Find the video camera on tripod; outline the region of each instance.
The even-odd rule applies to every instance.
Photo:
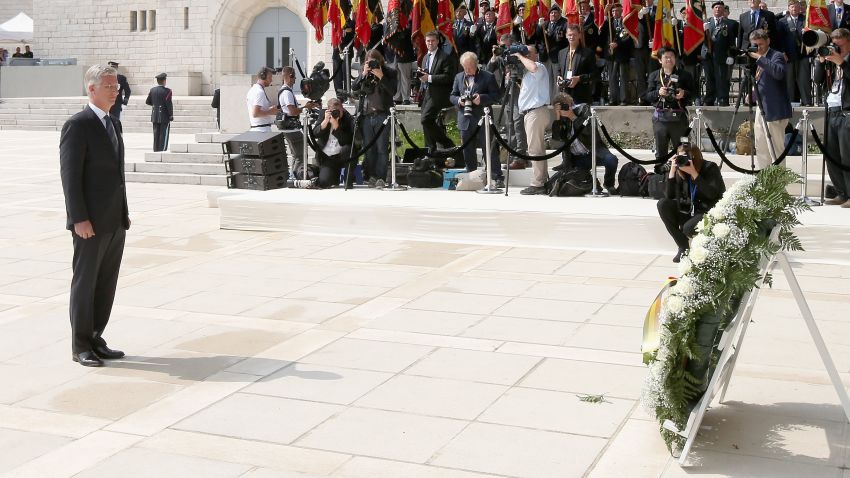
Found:
[[[529,52],[528,47],[522,44],[513,44],[507,47],[499,45],[494,47],[493,50],[494,55],[500,56],[503,62],[507,67],[513,78],[518,78],[524,73],[525,68],[521,61],[513,55],[517,53],[523,56],[527,56]]]
[[[314,67],[309,77],[302,79],[300,83],[301,92],[303,96],[313,101],[321,101],[322,96],[326,93],[330,86],[331,80],[329,70],[325,68],[325,63],[320,61]]]

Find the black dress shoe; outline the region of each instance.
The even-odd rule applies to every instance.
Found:
[[[687,251],[684,249],[679,249],[676,255],[674,256],[673,261],[675,263],[679,263],[681,259],[682,255]]]
[[[93,350],[97,357],[101,359],[118,359],[122,358],[126,355],[123,351],[110,349],[107,345],[93,347]]]
[[[72,360],[79,363],[84,366],[89,367],[101,367],[104,365],[103,361],[96,356],[92,351],[85,351],[77,354],[72,354]]]

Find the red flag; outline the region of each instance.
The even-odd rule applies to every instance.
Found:
[[[425,34],[436,29],[430,10],[426,4],[426,0],[413,0],[413,4],[411,13],[412,25],[411,39],[416,49],[419,62],[423,58],[427,50],[424,38]]]
[[[642,8],[640,4],[635,4],[631,3],[631,0],[626,0],[623,4],[622,22],[624,30],[631,36],[634,41],[638,41],[639,27],[638,11]]]
[[[454,6],[451,0],[443,0],[439,2],[438,0],[436,25],[437,29],[453,47],[454,51],[457,52],[457,48],[453,36]]]
[[[683,35],[683,44],[684,54],[690,54],[703,44],[705,36],[704,21],[705,4],[703,0],[688,0],[686,11],[686,22]]]
[[[826,33],[830,33],[832,30],[828,12],[827,1],[825,0],[810,0],[807,10],[806,19],[806,28],[813,30],[820,30]]]
[[[343,30],[346,20],[345,16],[338,0],[330,0],[328,11],[328,19],[331,25],[331,43],[333,47],[338,47],[341,43],[343,35]]]
[[[328,5],[327,0],[307,0],[306,9],[306,17],[315,30],[316,42],[323,42],[323,29],[328,20]]]
[[[369,45],[371,34],[371,25],[372,15],[367,0],[359,0],[356,6],[355,33],[356,37],[355,46],[361,46],[365,47]]]
[[[539,19],[542,18],[540,10],[541,4],[540,0],[526,0],[525,7],[523,13],[523,26],[525,33],[529,36],[533,35],[538,23]]]
[[[511,33],[513,26],[513,0],[500,0],[496,25],[496,31],[498,35],[506,33]]]
[[[580,17],[577,5],[576,0],[563,0],[562,7],[562,14],[567,20],[569,24],[574,24],[581,25]]]
[[[606,19],[606,8],[607,8],[605,0],[593,0],[593,7],[594,21],[597,27],[601,29]]]
[[[656,14],[654,24],[654,31],[652,52],[653,57],[657,57],[657,53],[660,48],[672,48],[674,45],[674,34],[673,25],[671,21],[673,15],[672,0],[661,0],[656,7]]]

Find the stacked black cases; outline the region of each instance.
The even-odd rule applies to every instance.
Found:
[[[224,152],[229,156],[225,163],[228,174],[228,187],[241,189],[264,190],[276,189],[285,187],[289,175],[284,136],[282,132],[246,132],[223,144]]]

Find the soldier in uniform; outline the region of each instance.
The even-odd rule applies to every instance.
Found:
[[[161,73],[155,77],[158,85],[152,88],[149,93],[146,100],[147,105],[152,106],[151,121],[153,125],[154,143],[153,152],[166,151],[168,147],[169,130],[170,124],[173,119],[172,91],[165,86],[167,75],[166,73]]]
[[[468,17],[468,10],[465,4],[461,4],[456,11],[456,17],[453,24],[453,36],[457,50],[458,56],[469,51],[475,53],[475,41],[474,37],[470,32],[470,28],[474,24]]]
[[[548,56],[549,62],[548,66],[551,80],[551,85],[550,98],[554,96],[557,91],[557,81],[556,77],[559,70],[558,62],[560,51],[569,46],[566,36],[567,20],[562,17],[560,9],[554,1],[549,11],[549,22],[544,25],[544,30],[548,44]]]
[[[777,49],[783,52],[788,66],[786,70],[786,78],[789,98],[793,101],[795,97],[795,89],[799,89],[799,95],[801,106],[809,106],[813,105],[811,87],[812,83],[811,72],[811,58],[807,53],[802,41],[803,28],[805,24],[805,16],[802,12],[802,4],[796,0],[792,0],[789,4],[789,13],[777,22],[778,36],[781,41]]]
[[[733,23],[724,17],[725,5],[722,1],[715,1],[712,5],[713,17],[705,24],[707,52],[703,61],[703,68],[706,78],[706,90],[703,104],[707,106],[728,106],[730,83],[730,72],[727,62],[730,47],[734,47],[737,36],[737,22]]]
[[[604,56],[606,60],[606,66],[608,73],[608,103],[613,106],[619,105],[627,100],[628,66],[634,49],[634,41],[624,28],[622,17],[622,5],[614,4],[611,9],[611,17],[603,25],[600,36],[605,44]]]
[[[479,60],[481,64],[487,64],[492,56],[493,52],[493,48],[497,43],[498,39],[498,35],[496,31],[496,13],[492,10],[488,10],[484,17],[484,23],[476,30],[479,55]]]
[[[122,111],[122,107],[127,105],[131,94],[131,90],[126,77],[118,72],[117,78],[120,88],[114,104],[110,110],[110,115],[119,120]],[[119,63],[111,60],[107,65],[117,70]]]
[[[596,50],[600,45],[600,41],[599,32],[596,26],[594,17],[591,11],[589,0],[581,0],[580,5],[580,15],[583,37],[584,46],[597,53],[601,53]]]
[[[656,12],[656,8],[653,4],[653,0],[645,0],[646,5],[638,11],[638,39],[636,44],[631,62],[635,76],[635,83],[639,104],[644,104],[647,102],[642,97],[647,88],[647,73],[656,69],[659,64],[655,61],[651,61],[651,52],[653,47],[654,27]]]

